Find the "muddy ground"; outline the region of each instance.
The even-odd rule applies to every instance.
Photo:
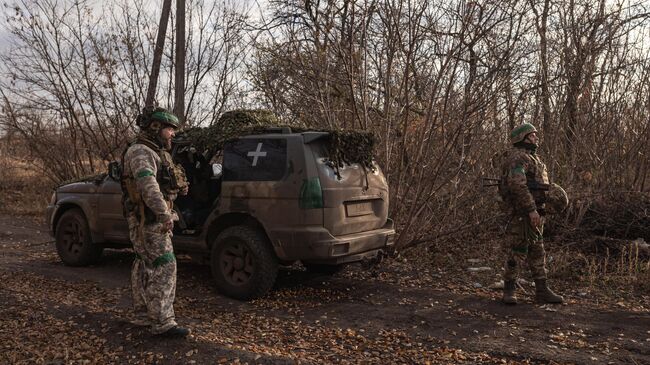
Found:
[[[452,271],[443,267],[416,270],[408,261],[391,259],[372,271],[354,265],[331,277],[314,276],[297,267],[281,270],[275,290],[264,298],[251,302],[239,302],[220,295],[212,284],[209,267],[200,265],[183,256],[179,257],[177,298],[175,306],[178,322],[193,329],[188,340],[165,340],[151,337],[146,329],[130,323],[129,273],[133,255],[128,251],[106,251],[100,264],[83,268],[66,267],[59,261],[51,238],[40,219],[0,215],[0,363],[19,364],[116,363],[202,364],[239,363],[285,364],[358,363],[386,364],[407,363],[502,363],[650,364],[650,299],[646,295],[630,300],[609,299],[575,283],[557,283],[568,302],[558,306],[542,306],[533,303],[530,294],[535,289],[524,285],[523,303],[511,308],[499,303],[499,292],[488,288],[499,270],[488,273],[468,273],[465,266]]]

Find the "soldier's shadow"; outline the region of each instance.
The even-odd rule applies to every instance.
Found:
[[[97,265],[100,266],[126,266],[130,267],[135,257],[134,252],[130,249],[105,249],[100,260]]]
[[[309,272],[300,268],[295,268],[284,268],[280,269],[274,286],[274,290],[296,288],[306,286],[312,287],[313,286],[323,286],[323,281],[329,280],[331,277],[321,274]]]

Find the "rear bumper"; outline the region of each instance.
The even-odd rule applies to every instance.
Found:
[[[333,236],[323,227],[316,227],[294,228],[286,232],[275,232],[277,239],[273,239],[277,255],[280,260],[291,261],[299,260],[311,263],[336,264],[355,262],[374,257],[382,250],[389,248],[394,244],[395,238],[394,222],[389,219],[385,225],[379,229],[340,236]]]

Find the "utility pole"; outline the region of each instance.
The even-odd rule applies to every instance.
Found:
[[[174,94],[175,98],[173,112],[177,116],[182,126],[185,121],[184,87],[185,85],[185,0],[176,0],[176,14],[177,18],[175,56],[175,80],[174,84],[175,90]],[[171,0],[163,0],[163,4],[158,32],[154,51],[154,55],[147,93],[145,103],[145,107],[153,107],[154,103],[161,62],[165,39],[167,27],[170,15],[171,5]]]
[[[167,28],[171,5],[171,0],[164,0],[160,20],[156,43],[154,51],[154,56],[145,103],[145,107],[153,107],[160,67],[161,60],[164,46],[164,42]]]
[[[174,113],[179,119],[180,124],[183,125],[185,121],[184,86],[185,88],[185,0],[176,0],[177,9],[176,40],[177,40],[175,50],[176,50],[175,59],[175,98]]]

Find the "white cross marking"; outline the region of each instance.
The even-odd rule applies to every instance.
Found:
[[[253,160],[252,166],[256,166],[259,157],[266,157],[267,153],[268,152],[261,152],[262,144],[260,141],[257,146],[257,147],[256,151],[254,151],[248,152],[247,156],[252,157],[254,157]]]

